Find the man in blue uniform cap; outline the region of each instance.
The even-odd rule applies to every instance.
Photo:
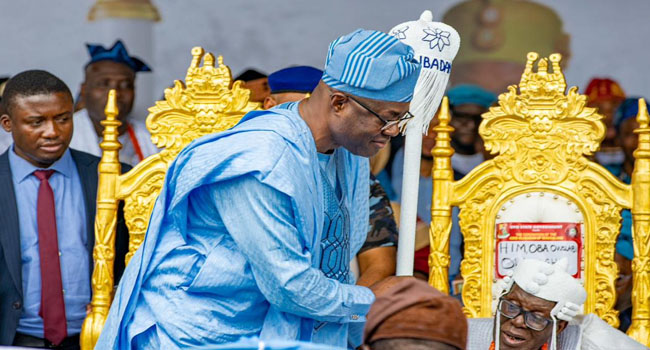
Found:
[[[118,129],[120,142],[122,147],[119,153],[121,161],[134,166],[150,155],[155,154],[158,150],[151,140],[151,136],[146,128],[144,121],[138,120],[131,115],[131,111],[135,98],[135,80],[137,72],[150,72],[151,70],[145,63],[136,57],[130,56],[122,42],[118,39],[109,49],[97,44],[86,44],[90,58],[84,69],[84,80],[81,85],[80,97],[85,108],[78,111],[74,114],[75,131],[69,147],[81,150],[100,157],[102,152],[99,145],[102,139],[104,129],[100,122],[105,119],[104,109],[106,105],[109,89],[116,89],[119,114],[117,118],[123,123]]]
[[[420,69],[411,48],[392,37],[378,31],[358,30],[333,41],[329,48],[322,80],[307,100],[247,114],[238,125],[227,131],[199,139],[183,150],[169,168],[163,188],[154,208],[145,240],[125,271],[96,349],[162,348],[175,349],[232,342],[244,337],[258,336],[262,339],[292,339],[346,347],[351,324],[359,331],[374,297],[368,288],[350,284],[349,263],[364,242],[368,226],[369,168],[367,157],[372,156],[400,131],[398,124],[410,118],[408,110]],[[361,341],[359,332],[352,345],[357,346]],[[318,153],[331,155],[319,160]]]
[[[270,95],[264,99],[263,108],[268,109],[274,106],[287,102],[300,101],[314,90],[322,77],[323,71],[314,67],[304,66],[295,66],[282,69],[271,74],[268,78],[268,82],[270,90]]]

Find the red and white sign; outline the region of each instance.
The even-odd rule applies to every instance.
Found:
[[[522,258],[544,260],[549,263],[554,263],[565,256],[569,260],[568,271],[575,278],[580,278],[580,266],[582,251],[581,223],[498,223],[496,227],[496,274],[498,278],[503,278],[509,270],[513,269]]]

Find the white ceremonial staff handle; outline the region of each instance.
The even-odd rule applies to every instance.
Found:
[[[405,145],[402,188],[400,220],[396,272],[396,276],[413,276],[414,260],[415,237],[417,220],[417,211],[419,184],[422,141],[422,125],[416,125],[409,122],[406,127],[405,140]]]

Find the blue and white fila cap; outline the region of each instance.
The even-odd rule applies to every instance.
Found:
[[[420,71],[420,65],[414,58],[414,50],[409,46],[402,43],[394,37],[382,32],[371,30],[357,29],[356,31],[338,38],[330,44],[327,56],[322,80],[330,87],[355,96],[384,101],[397,102],[408,102],[412,100],[414,90]]]

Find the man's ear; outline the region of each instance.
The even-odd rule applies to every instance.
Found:
[[[277,105],[277,101],[272,97],[271,96],[267,96],[264,100],[262,106],[264,110],[269,109]]]
[[[11,133],[12,129],[12,123],[11,119],[9,115],[5,113],[5,114],[0,115],[0,124],[5,131],[9,133]]]
[[[345,108],[348,101],[348,97],[342,94],[338,93],[335,93],[330,96],[330,105],[334,112],[336,112],[336,113],[340,112]]]
[[[559,334],[568,326],[568,322],[566,321],[559,321],[557,325],[558,329],[557,330],[557,334]]]

